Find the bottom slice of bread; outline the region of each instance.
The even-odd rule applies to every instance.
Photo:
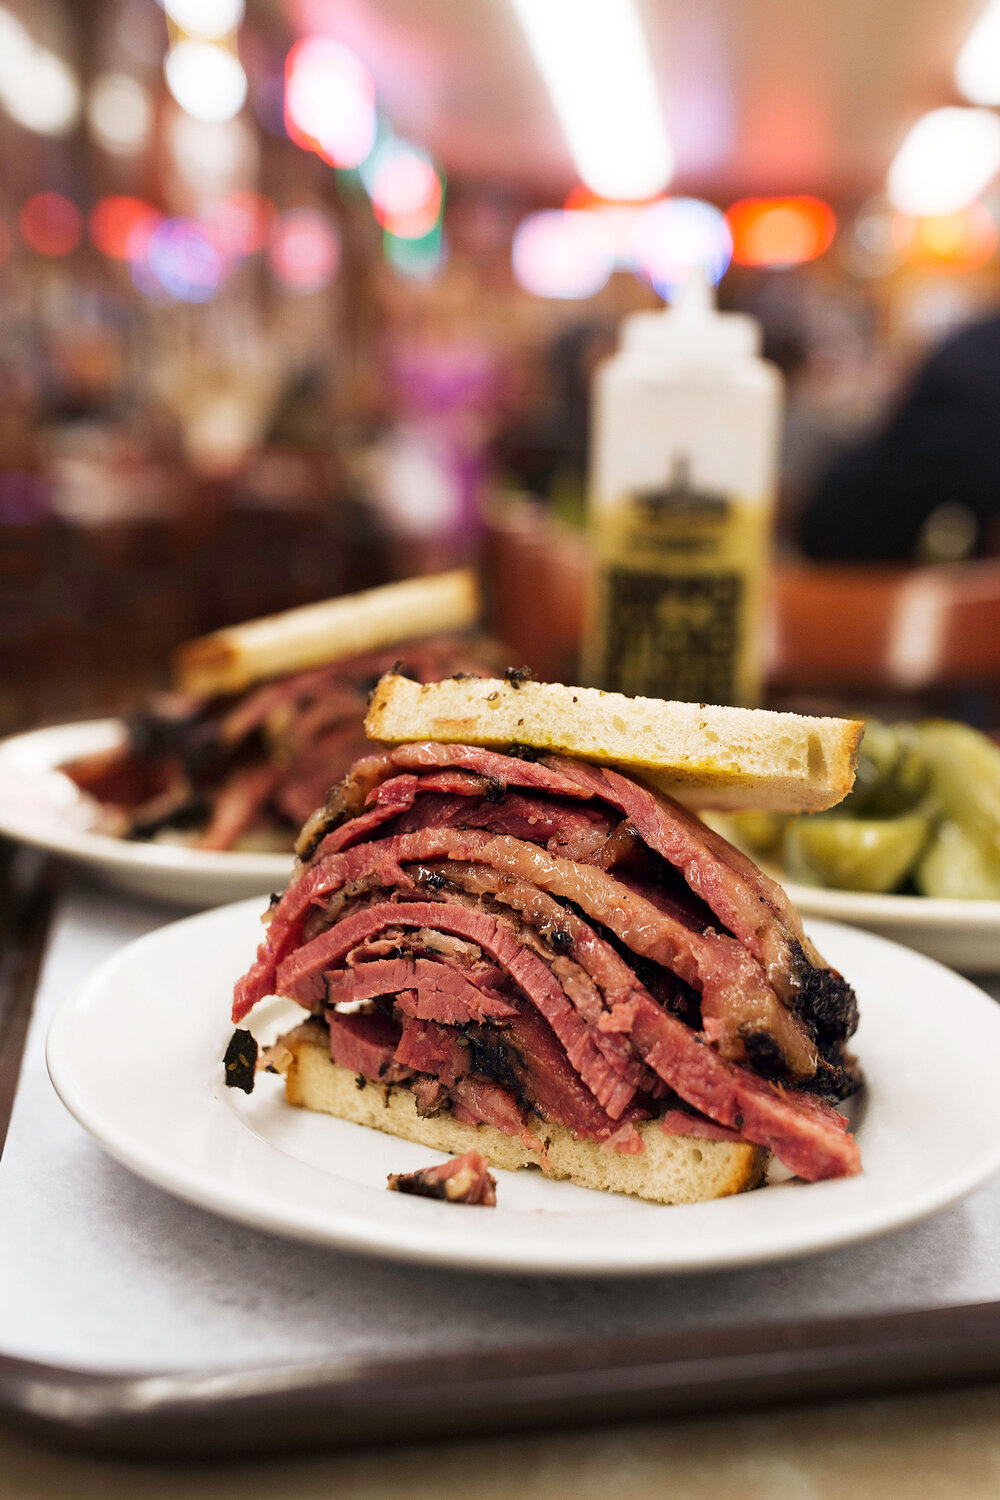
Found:
[[[549,1177],[569,1180],[583,1187],[627,1194],[662,1204],[690,1203],[723,1197],[755,1188],[762,1182],[770,1153],[751,1144],[665,1134],[655,1119],[637,1126],[645,1148],[641,1154],[623,1154],[576,1137],[568,1128],[530,1117],[531,1130],[546,1143],[546,1162],[542,1163],[539,1153],[488,1124],[471,1125],[456,1120],[448,1111],[426,1119],[417,1113],[415,1096],[408,1089],[361,1082],[355,1074],[331,1060],[323,1026],[308,1021],[279,1040],[293,1057],[285,1075],[287,1102],[388,1133],[452,1155],[475,1149],[497,1168],[509,1170],[532,1166],[541,1167]]]

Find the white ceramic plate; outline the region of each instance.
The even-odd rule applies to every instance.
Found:
[[[776,870],[775,874],[801,914],[807,918],[820,917],[852,924],[907,945],[934,959],[966,973],[993,974],[1000,972],[1000,901],[944,899],[835,890],[788,881]]]
[[[73,758],[108,749],[121,742],[125,728],[119,719],[107,719],[42,728],[0,741],[0,832],[79,862],[119,888],[156,899],[195,907],[212,906],[285,887],[291,867],[292,855],[206,851],[175,845],[125,841],[93,830],[97,807],[57,768]]]
[[[249,963],[260,935],[258,902],[244,902],[164,927],[122,949],[65,1002],[50,1030],[47,1053],[50,1075],[65,1105],[110,1154],[153,1183],[210,1211],[268,1231],[381,1256],[487,1270],[581,1274],[675,1272],[767,1262],[849,1244],[910,1224],[961,1199],[1000,1169],[1000,1009],[973,985],[916,953],[863,932],[819,922],[811,927],[822,952],[855,983],[863,1016],[856,1043],[870,1084],[856,1126],[865,1169],[857,1178],[813,1184],[786,1181],[747,1195],[694,1206],[662,1207],[547,1180],[536,1172],[498,1173],[498,1208],[484,1211],[388,1193],[385,1175],[445,1160],[438,1152],[360,1126],[288,1107],[279,1078],[261,1076],[251,1097],[224,1087],[221,1058],[231,1032],[228,1011],[233,980]]]

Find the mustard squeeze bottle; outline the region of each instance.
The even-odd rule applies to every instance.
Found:
[[[701,271],[688,277],[676,305],[663,311],[637,313],[624,320],[619,350],[596,372],[593,396],[593,434],[589,493],[594,569],[582,667],[585,682],[633,695],[751,706],[759,701],[762,683],[762,598],[769,560],[783,387],[778,369],[760,357],[760,328],[751,316],[719,312]]]

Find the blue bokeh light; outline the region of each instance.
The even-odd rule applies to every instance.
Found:
[[[171,299],[192,303],[204,303],[212,298],[224,280],[227,268],[224,259],[203,228],[193,221],[184,219],[168,219],[159,225],[146,242],[141,256],[133,267],[133,278],[140,290],[147,291],[151,278]]]

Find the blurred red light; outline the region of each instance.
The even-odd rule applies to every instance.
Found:
[[[82,216],[77,206],[64,195],[53,192],[35,194],[24,203],[17,218],[22,239],[34,250],[41,255],[57,257],[69,254],[79,245],[82,234]]]
[[[733,260],[736,264],[752,266],[789,266],[813,260],[825,252],[834,238],[837,222],[833,209],[823,200],[811,195],[742,199],[732,205],[726,215],[733,240]]]
[[[284,213],[278,220],[269,252],[269,262],[274,276],[291,292],[306,294],[320,290],[330,282],[336,274],[340,259],[340,246],[336,229],[320,210],[309,208],[301,208]]]
[[[433,231],[441,215],[443,203],[443,182],[432,161],[425,152],[404,141],[393,139],[376,149],[362,174],[371,197],[374,217],[395,238],[420,239]]]
[[[442,204],[441,188],[439,183],[436,197],[422,209],[411,213],[396,216],[388,215],[379,219],[386,231],[395,238],[411,240],[422,239],[434,230],[439,221]]]
[[[390,147],[380,159],[373,176],[371,194],[374,208],[385,216],[414,212],[423,207],[434,195],[437,179],[432,163],[423,154],[405,147]]]
[[[249,190],[230,194],[205,214],[204,226],[215,247],[230,261],[253,254],[265,248],[270,241],[277,216],[277,210],[274,204],[262,194]]]
[[[163,216],[150,202],[133,197],[113,195],[101,198],[90,214],[88,225],[90,239],[101,252],[112,259],[127,260],[135,253],[137,241],[150,235]]]

